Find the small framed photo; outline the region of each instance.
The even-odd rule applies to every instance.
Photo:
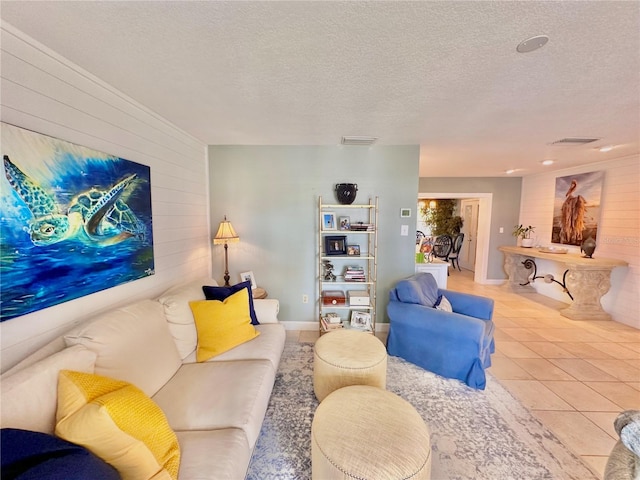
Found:
[[[251,282],[251,286],[252,290],[257,288],[257,283],[256,283],[254,275],[252,271],[246,271],[248,272],[244,272],[240,273],[240,281],[243,282],[249,281]]]
[[[322,228],[324,230],[337,230],[336,223],[336,218],[335,213],[326,212],[322,214],[323,223]]]
[[[360,254],[360,246],[358,245],[351,245],[347,246],[347,255],[352,256],[359,256]]]
[[[342,235],[343,236],[325,236],[325,255],[346,255],[347,251],[346,244],[346,236]]]
[[[352,311],[350,321],[351,327],[364,330],[371,330],[371,317],[370,313],[358,311]]]
[[[411,209],[409,208],[401,208],[400,215],[401,218],[409,218],[411,215]]]
[[[340,216],[339,219],[339,229],[342,230],[350,230],[350,217],[346,216]]]

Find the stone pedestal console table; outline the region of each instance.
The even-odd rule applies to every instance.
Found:
[[[535,291],[530,283],[537,278],[545,278],[548,283],[552,281],[562,286],[572,299],[570,306],[560,311],[563,316],[576,320],[611,320],[610,315],[603,310],[600,300],[610,289],[610,276],[613,268],[629,266],[627,262],[621,260],[601,258],[585,258],[580,254],[570,253],[562,254],[542,252],[535,248],[530,248],[503,246],[498,249],[503,252],[505,256],[504,268],[509,278],[506,286],[516,292]],[[535,258],[547,260],[563,264],[566,269],[562,282],[554,279],[548,275],[537,276],[533,273],[536,269]],[[534,274],[534,279],[530,278]]]

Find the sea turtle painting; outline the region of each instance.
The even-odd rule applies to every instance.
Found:
[[[94,187],[77,193],[66,208],[58,204],[54,195],[39,185],[20,169],[8,156],[4,154],[3,159],[6,178],[13,189],[26,205],[33,216],[28,225],[28,231],[32,243],[37,246],[46,246],[69,239],[75,239],[98,246],[114,245],[130,238],[134,238],[144,241],[146,229],[144,223],[140,221],[126,203],[127,199],[138,185],[137,175],[133,174],[125,176],[112,185],[104,187]]]

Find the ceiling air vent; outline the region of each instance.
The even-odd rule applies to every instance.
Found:
[[[377,137],[359,136],[343,136],[341,142],[343,145],[366,146],[372,145],[377,139]]]
[[[563,138],[563,139],[552,142],[551,145],[566,146],[575,146],[582,145],[594,142],[599,140],[599,138],[585,138],[573,137]]]

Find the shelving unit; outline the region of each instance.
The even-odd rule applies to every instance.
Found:
[[[370,198],[367,204],[324,204],[321,195],[318,199],[317,272],[318,284],[316,300],[320,335],[329,331],[323,325],[323,318],[330,314],[339,315],[342,326],[336,328],[355,328],[375,334],[376,322],[377,243],[378,223],[378,197]],[[348,248],[359,245],[360,255],[335,254],[326,250],[327,237],[345,236],[345,246],[338,241],[335,246]],[[340,229],[340,217],[349,217],[351,228],[363,228],[363,224],[368,226],[368,230]],[[335,229],[327,229],[324,221],[327,214],[334,214]],[[341,292],[344,296],[344,304],[341,299],[336,299],[334,303],[330,303],[328,292]],[[331,262],[335,279],[326,276],[325,262]],[[354,292],[360,292],[360,298],[350,300],[350,295],[354,296]],[[348,278],[355,277],[363,279],[355,281]],[[366,315],[370,315],[368,323]]]

